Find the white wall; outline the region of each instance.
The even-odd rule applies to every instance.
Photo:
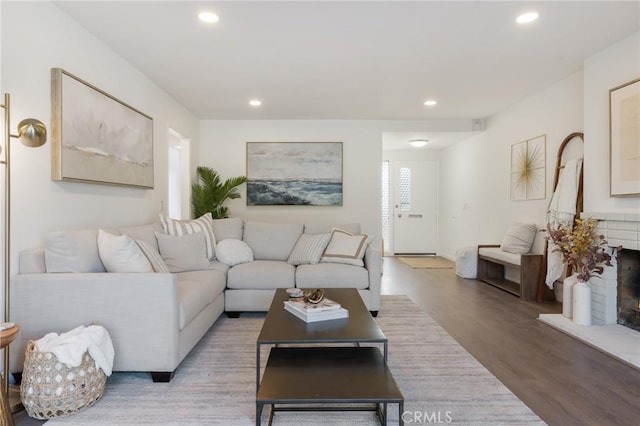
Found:
[[[235,176],[246,175],[246,142],[275,142],[296,141],[325,142],[343,142],[343,207],[281,206],[246,206],[246,190],[242,188],[242,199],[229,202],[230,215],[252,220],[303,223],[310,222],[338,224],[348,222],[361,222],[363,232],[379,235],[381,219],[380,195],[382,150],[381,145],[382,133],[386,131],[470,131],[471,120],[409,121],[308,120],[202,120],[200,129],[201,142],[199,164],[212,167],[218,171],[224,179]]]
[[[586,60],[584,66],[585,177],[584,208],[586,212],[635,213],[640,212],[640,197],[610,197],[609,152],[610,141],[609,128],[609,90],[640,77],[640,32],[635,34],[611,46]]]
[[[394,161],[402,161],[421,160],[428,161],[426,160],[439,161],[440,152],[439,150],[435,150],[420,148],[413,149],[385,150],[382,152],[383,160]]]
[[[566,135],[583,129],[582,110],[583,100],[582,73],[579,72],[534,95],[523,100],[488,119],[485,131],[442,151],[440,155],[439,254],[453,259],[458,248],[485,243],[500,243],[509,224],[516,221],[528,221],[543,225],[547,206],[552,193],[553,175],[558,147]],[[542,135],[546,134],[546,196],[545,200],[510,201],[510,145]]]
[[[13,132],[21,119],[33,117],[43,120],[51,133],[50,67],[60,67],[151,116],[154,121],[154,148],[155,190],[69,182],[51,181],[51,141],[41,148],[33,149],[25,148],[14,140],[12,144],[12,242],[13,272],[17,271],[17,252],[25,248],[41,246],[46,232],[54,230],[122,226],[154,221],[167,192],[168,132],[169,126],[191,139],[196,147],[198,139],[198,119],[152,82],[51,3],[47,2],[2,2],[2,88],[11,94]]]

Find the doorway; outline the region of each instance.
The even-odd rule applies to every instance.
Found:
[[[425,160],[413,161],[394,161],[391,173],[392,203],[391,211],[393,216],[391,221],[393,228],[392,237],[394,254],[424,255],[426,254],[435,255],[437,251],[437,162]]]

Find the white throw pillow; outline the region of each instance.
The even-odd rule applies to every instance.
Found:
[[[287,261],[288,263],[293,265],[310,264],[315,264],[319,263],[323,253],[327,246],[331,238],[331,233],[324,233],[322,234],[302,234],[299,238],[292,252]]]
[[[178,220],[172,219],[161,214],[160,219],[165,234],[175,236],[179,236],[196,233],[197,232],[203,232],[205,237],[206,249],[206,254],[209,260],[213,260],[215,256],[216,239],[213,230],[213,223],[212,214],[209,212],[194,220]]]
[[[135,241],[138,245],[150,263],[154,271],[158,273],[169,273],[170,271],[166,263],[163,259],[160,254],[152,245],[145,241],[136,239]]]
[[[223,263],[230,266],[234,266],[238,264],[250,262],[254,260],[252,249],[243,241],[235,239],[226,239],[218,242],[216,251],[218,260]]]
[[[153,272],[152,266],[138,245],[132,239],[125,235],[117,235],[111,234],[99,228],[98,232],[97,241],[100,258],[107,272],[122,273],[134,273]]]
[[[504,237],[500,249],[503,251],[516,254],[525,254],[529,252],[533,243],[538,230],[536,224],[520,223],[511,224]]]
[[[171,273],[198,270],[204,270],[209,268],[209,260],[206,255],[206,245],[204,233],[199,232],[178,236],[169,235],[156,232],[156,236],[161,255]]]
[[[366,251],[368,235],[355,235],[339,229],[333,229],[331,235],[331,239],[320,261],[324,262],[343,263],[358,266],[364,266],[363,259]]]

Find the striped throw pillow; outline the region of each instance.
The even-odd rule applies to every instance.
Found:
[[[167,265],[163,259],[158,251],[153,248],[150,244],[145,241],[141,240],[134,240],[139,247],[150,263],[154,271],[158,273],[169,273],[170,271]]]
[[[192,234],[198,232],[203,232],[205,236],[206,250],[208,259],[213,260],[215,256],[215,249],[216,241],[213,230],[213,220],[210,212],[194,220],[178,220],[172,219],[163,215],[160,215],[160,220],[165,233],[172,236],[180,236],[188,234]]]
[[[301,234],[294,248],[287,261],[290,264],[294,265],[311,264],[315,264],[319,263],[323,253],[328,244],[331,236],[328,232],[323,234]]]

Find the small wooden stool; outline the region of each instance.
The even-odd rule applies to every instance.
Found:
[[[4,377],[0,386],[1,389],[0,394],[1,403],[0,408],[1,411],[0,416],[0,426],[14,426],[13,416],[7,392],[6,385],[8,378]],[[13,341],[19,332],[19,325],[13,325],[13,326],[4,330],[0,331],[0,349],[3,349]],[[4,371],[5,377],[8,373],[8,371]]]

